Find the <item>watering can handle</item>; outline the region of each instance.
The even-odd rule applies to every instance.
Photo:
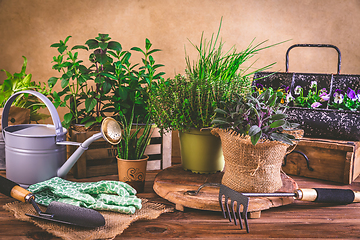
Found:
[[[35,91],[29,90],[23,90],[25,91],[20,91],[14,94],[9,98],[5,104],[3,111],[2,118],[2,129],[5,129],[8,125],[8,117],[10,108],[13,102],[20,94],[24,94],[25,93],[33,95],[40,99],[47,107],[49,111],[53,121],[55,127],[56,135],[56,141],[63,141],[63,130],[59,116],[55,107],[52,103],[47,97],[40,93]]]

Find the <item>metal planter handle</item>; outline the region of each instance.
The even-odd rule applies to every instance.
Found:
[[[64,139],[63,128],[57,111],[55,107],[52,103],[47,97],[40,93],[35,91],[29,90],[23,90],[25,91],[20,91],[12,95],[7,101],[4,107],[2,117],[2,129],[5,129],[8,125],[8,117],[10,108],[14,100],[20,95],[25,93],[33,95],[40,99],[46,106],[48,109],[52,118],[54,125],[56,133],[56,140],[57,142],[65,140]],[[4,138],[5,140],[5,135]]]
[[[289,54],[290,50],[296,47],[318,47],[333,48],[337,51],[338,55],[338,63],[337,74],[340,74],[341,64],[341,53],[339,49],[335,46],[330,44],[296,44],[289,47],[286,53],[286,73],[288,73],[289,67]]]

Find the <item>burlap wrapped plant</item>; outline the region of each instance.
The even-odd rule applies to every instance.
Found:
[[[225,161],[225,171],[222,180],[222,184],[227,186],[236,191],[241,192],[274,192],[283,186],[280,174],[282,162],[286,153],[286,151],[289,145],[278,141],[271,141],[267,140],[263,142],[259,142],[255,146],[252,144],[249,136],[244,137],[231,130],[225,130],[216,128],[212,130],[212,134],[220,136],[222,143],[222,148]]]
[[[294,129],[299,125],[285,121],[288,116],[284,113],[286,109],[278,100],[277,93],[269,89],[260,94],[256,92],[244,98],[239,96],[230,104],[226,104],[223,109],[216,109],[217,116],[213,121],[215,127],[212,131],[213,134],[221,138],[223,152],[225,163],[225,172],[222,179],[222,183],[236,191],[243,192],[274,192],[282,186],[281,176],[280,174],[282,162],[287,151],[294,149],[289,147],[296,143],[296,139],[302,136],[303,131]]]

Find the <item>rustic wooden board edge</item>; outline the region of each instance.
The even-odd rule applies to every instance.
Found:
[[[211,175],[205,176],[202,174],[192,174],[184,170],[178,166],[173,166],[158,173],[154,180],[153,191],[161,197],[175,204],[177,210],[183,211],[184,207],[212,211],[221,211],[218,199],[218,187],[204,187],[197,196],[184,195],[184,192],[191,190],[196,190],[200,186],[202,181],[198,181],[195,179],[209,179],[211,182]],[[291,197],[270,197],[268,198],[250,198],[248,212],[256,212],[293,203],[294,199]],[[282,192],[292,192],[299,187],[296,182],[290,177],[283,173],[282,172],[283,187],[279,190]],[[175,176],[176,172],[185,178],[190,175],[195,178],[187,182],[185,181],[177,181],[178,176]],[[260,215],[254,213],[254,217]],[[166,170],[170,174],[166,175]],[[173,181],[172,177],[175,178]]]

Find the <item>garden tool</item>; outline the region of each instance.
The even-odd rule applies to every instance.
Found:
[[[0,192],[8,196],[16,199],[23,202],[31,203],[38,214],[39,215],[33,215],[26,213],[26,215],[32,217],[54,222],[84,227],[93,228],[99,227],[105,225],[105,220],[103,216],[98,212],[94,210],[80,207],[69,204],[52,201],[47,208],[46,212],[42,212],[39,207],[35,202],[35,197],[32,193],[21,187],[16,183],[4,177],[0,176]]]
[[[226,186],[219,183],[205,183],[199,187],[196,191],[188,191],[183,194],[185,194],[194,196],[198,194],[201,189],[206,186],[220,186],[219,195],[219,204],[225,219],[227,214],[230,222],[232,221],[232,215],[234,219],[234,224],[237,225],[237,217],[240,223],[240,228],[243,229],[241,221],[243,217],[245,223],[247,232],[249,232],[249,228],[247,220],[247,212],[249,201],[248,197],[292,197],[297,200],[319,202],[326,203],[347,204],[355,202],[360,202],[360,191],[354,191],[350,189],[328,189],[324,188],[302,189],[297,189],[292,193],[277,192],[275,193],[241,193],[234,190]],[[237,207],[236,211],[237,215],[235,213],[235,202]],[[230,197],[230,209],[228,202]],[[242,210],[240,215],[241,206],[242,206]]]
[[[75,163],[92,142],[103,137],[107,141],[111,144],[115,145],[119,143],[121,139],[121,128],[117,121],[110,117],[103,119],[101,127],[101,132],[95,134],[82,143],[66,141],[66,136],[67,130],[63,128],[58,114],[54,106],[47,97],[38,92],[29,90],[25,90],[16,93],[9,98],[4,107],[2,118],[2,131],[5,144],[6,173],[7,178],[19,184],[23,187],[27,187],[38,182],[44,181],[56,176],[65,177],[68,172]],[[11,104],[20,94],[31,94],[37,97],[47,106],[53,121],[54,125],[36,124],[27,124],[8,126],[8,115]],[[66,161],[66,145],[74,145],[79,147]]]

